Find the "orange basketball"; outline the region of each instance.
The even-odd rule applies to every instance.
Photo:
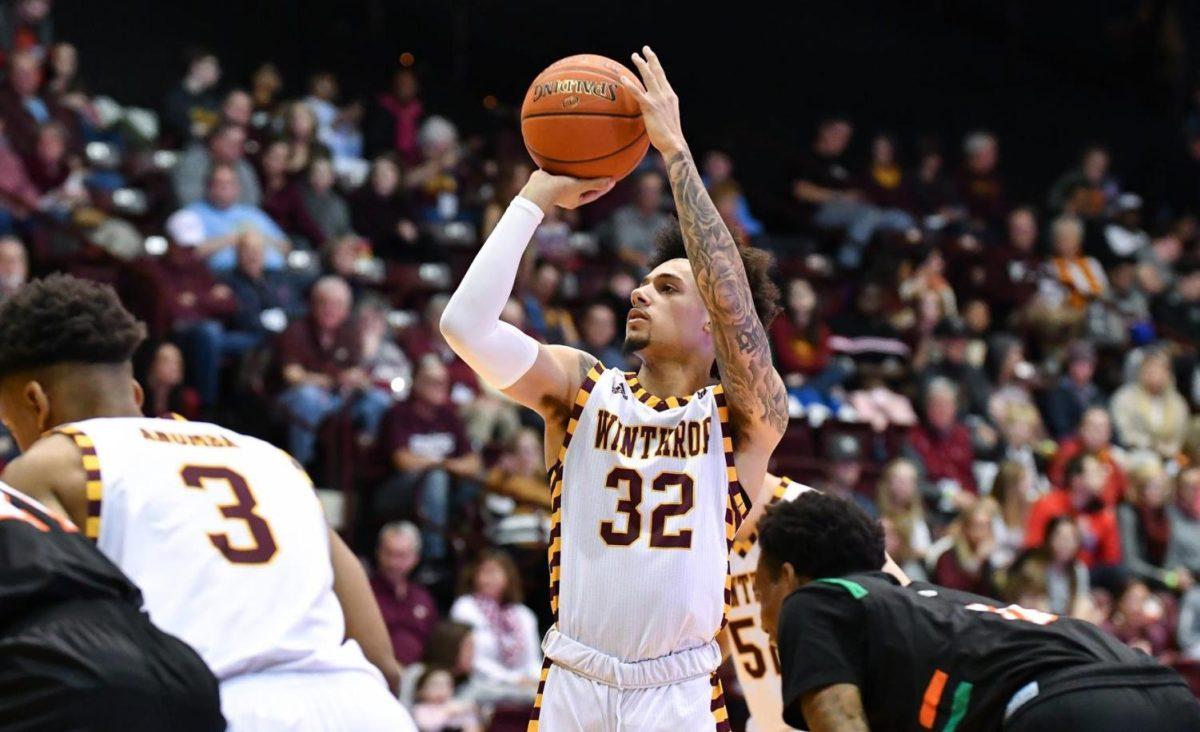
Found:
[[[637,78],[623,65],[600,55],[582,54],[562,59],[541,72],[531,84],[523,102],[521,114],[522,133],[527,150],[538,166],[551,173],[583,178],[611,177],[618,180],[629,174],[643,158],[650,144],[637,102],[620,84],[621,75]]]

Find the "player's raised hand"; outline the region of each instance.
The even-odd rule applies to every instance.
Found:
[[[622,75],[622,85],[639,102],[650,143],[666,157],[686,147],[681,126],[678,98],[669,83],[658,57],[649,46],[643,46],[641,54],[635,52],[631,57],[642,79],[641,85],[631,77]]]
[[[565,176],[553,175],[540,169],[534,171],[519,195],[538,205],[544,212],[549,213],[554,206],[570,209],[592,202],[612,189],[615,181],[610,178],[581,179]]]

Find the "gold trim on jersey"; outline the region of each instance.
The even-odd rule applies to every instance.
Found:
[[[745,557],[758,539],[757,531],[753,531],[750,536],[745,539],[735,541],[733,547],[733,551],[739,554],[739,556]],[[774,491],[769,505],[773,505],[783,499],[793,482],[790,478],[781,476],[779,484]]]
[[[659,397],[648,392],[640,383],[635,371],[624,372],[624,378],[634,397],[644,404],[658,411],[664,411],[687,405],[695,397],[702,394],[707,387],[703,388],[691,396],[675,396]]]
[[[539,721],[544,691],[546,683],[552,663],[550,658],[546,657],[543,664],[538,685],[533,707],[527,729],[527,732],[539,732]]]
[[[99,538],[103,492],[103,485],[98,455],[93,440],[75,425],[67,425],[53,429],[52,433],[61,434],[71,438],[80,451],[82,466],[86,474],[85,488],[87,503],[87,514],[84,529],[84,535],[95,542]]]
[[[727,546],[727,563],[724,598],[724,612],[722,624],[722,630],[727,621],[732,601],[732,572],[728,557],[733,548],[736,533],[749,511],[750,501],[740,483],[735,462],[733,440],[730,430],[730,422],[726,396],[722,385],[718,384],[713,387],[713,393],[720,421],[728,487],[728,496],[725,515]]]
[[[728,713],[726,707],[723,686],[716,672],[710,676],[710,681],[712,688],[712,692],[710,709],[712,713],[714,722],[714,728],[716,732],[731,732],[731,727],[728,718]]]
[[[548,476],[551,489],[551,520],[550,543],[548,549],[548,560],[550,572],[550,598],[552,614],[557,621],[558,601],[561,560],[561,505],[563,468],[566,454],[584,408],[597,381],[606,368],[598,361],[588,373],[576,394],[569,419],[555,463],[548,472]],[[531,730],[536,730],[536,725],[531,722]]]

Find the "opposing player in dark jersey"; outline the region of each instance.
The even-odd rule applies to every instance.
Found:
[[[812,492],[768,509],[759,526],[760,559],[755,578],[764,627],[780,651],[785,722],[811,732],[874,730],[936,730],[940,732],[995,730],[1022,732],[1035,730],[1105,732],[1200,730],[1200,706],[1179,674],[1117,641],[1090,623],[1012,605],[1003,608],[993,600],[924,583],[902,586],[892,577],[876,570],[884,561],[883,529],[851,502]]]
[[[59,517],[34,500],[0,482],[0,729],[7,731],[76,731],[161,730],[206,732],[226,729],[220,710],[217,681],[198,655],[186,644],[154,627],[142,609],[140,591],[65,518]]]

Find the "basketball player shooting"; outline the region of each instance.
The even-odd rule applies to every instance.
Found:
[[[596,199],[612,187],[609,179],[578,180],[535,171],[480,251],[445,310],[441,325],[448,342],[483,379],[544,417],[554,514],[549,555],[555,623],[542,642],[547,657],[529,730],[729,730],[722,692],[714,673],[722,658],[715,638],[722,627],[729,602],[728,549],[749,506],[739,480],[761,487],[768,461],[787,424],[785,389],[772,363],[765,327],[777,310],[778,291],[768,278],[769,255],[735,243],[704,187],[682,132],[677,98],[656,55],[648,47],[632,57],[643,83],[625,74],[622,86],[638,100],[650,140],[666,160],[680,224],[662,232],[651,272],[633,292],[624,348],[643,360],[637,375],[606,368],[585,352],[557,345],[542,345],[500,320],[526,247],[543,216],[555,206],[573,208]],[[714,362],[723,383],[713,384]]]

